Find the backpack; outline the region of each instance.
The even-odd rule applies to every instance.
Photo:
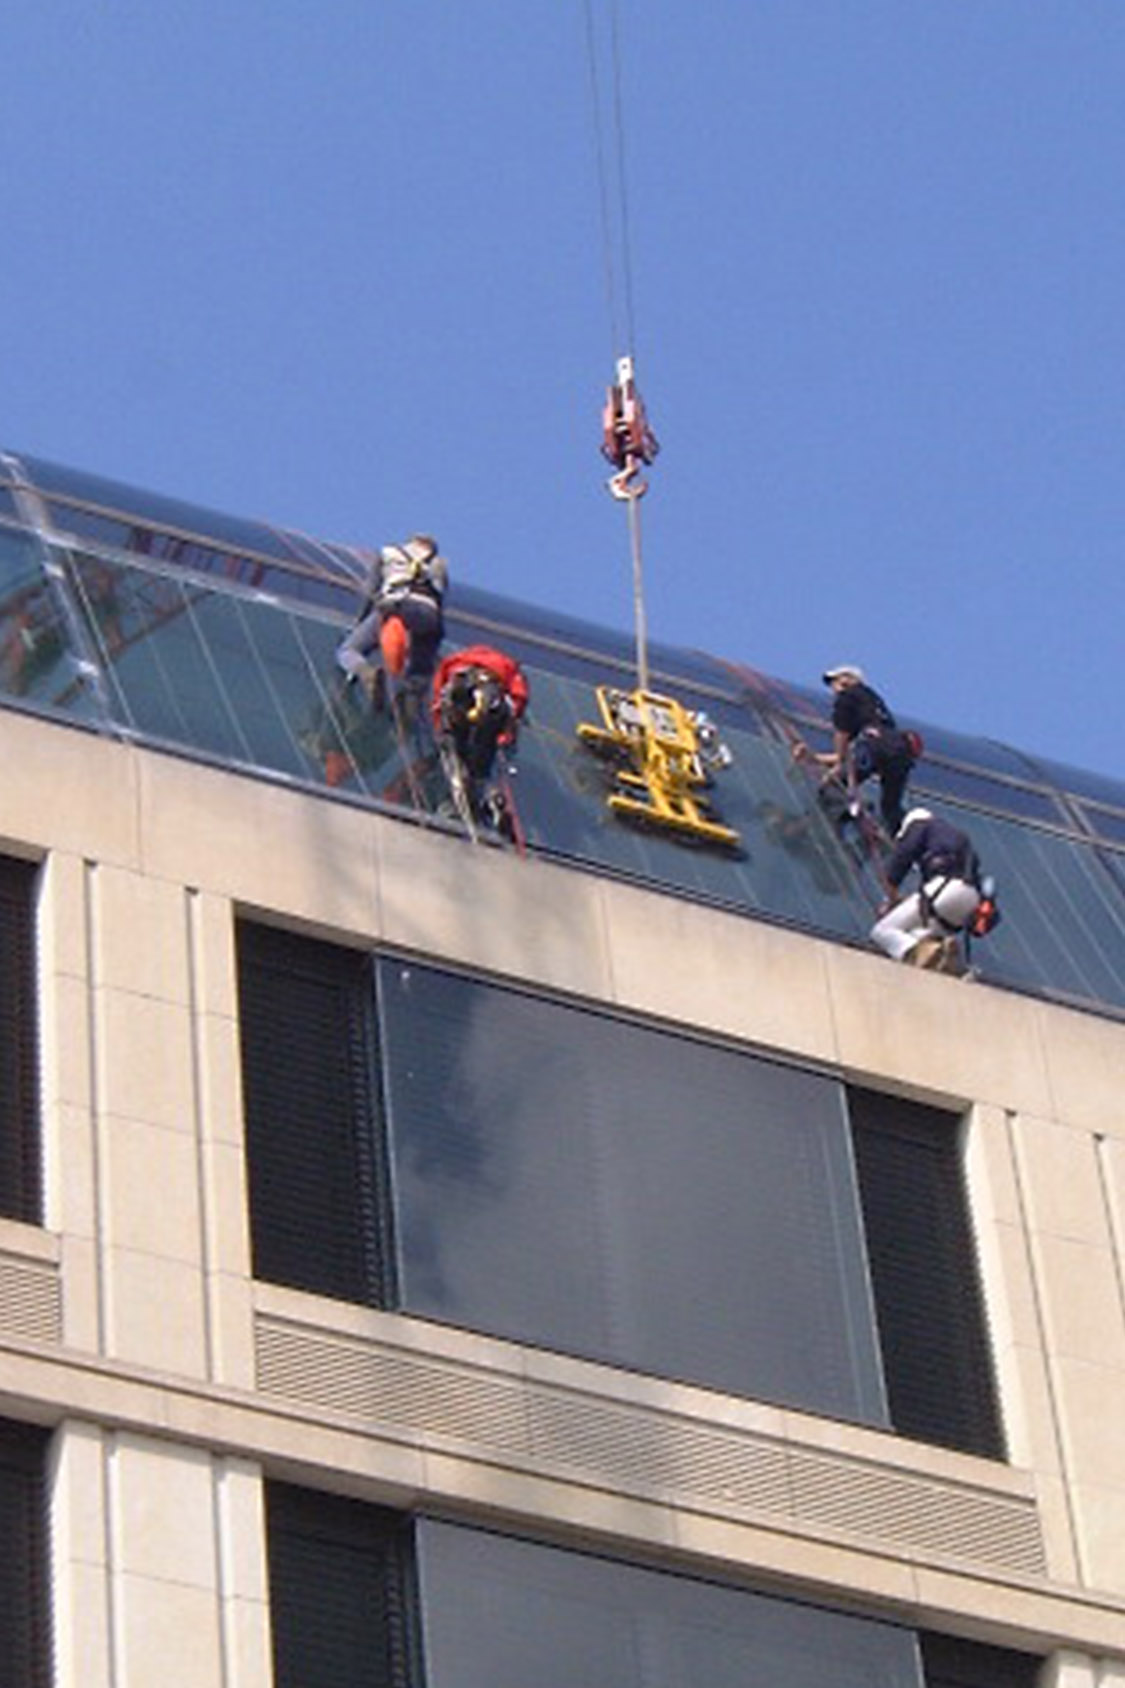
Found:
[[[996,898],[995,881],[990,877],[986,877],[980,883],[980,900],[968,925],[969,934],[975,938],[983,938],[993,931],[1002,918]]]

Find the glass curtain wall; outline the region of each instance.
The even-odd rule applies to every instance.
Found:
[[[446,826],[443,784],[426,721],[404,735],[344,683],[333,653],[357,603],[362,554],[155,500],[148,520],[80,502],[101,485],[36,465],[48,487],[38,526],[19,525],[0,508],[0,698],[122,735],[188,751],[262,775],[325,788],[351,800],[378,804],[425,825]],[[715,719],[734,756],[712,793],[721,815],[741,836],[739,852],[718,853],[622,825],[606,808],[605,771],[576,740],[576,725],[597,719],[595,684],[630,685],[626,638],[464,589],[454,593],[448,645],[495,641],[524,659],[533,700],[519,750],[515,795],[530,849],[852,943],[864,943],[881,890],[865,846],[836,832],[817,801],[814,778],[790,754],[796,733],[818,747],[826,743],[822,698],[696,653],[654,648],[654,682]],[[973,956],[982,978],[1004,985],[1125,1012],[1125,813],[1120,786],[1096,776],[1038,767],[1010,749],[925,728],[927,754],[915,773],[915,794],[967,827],[999,889],[1003,923]],[[213,535],[154,526],[160,512]],[[103,487],[100,495],[146,503],[146,496]],[[21,499],[8,490],[10,510],[26,514]]]

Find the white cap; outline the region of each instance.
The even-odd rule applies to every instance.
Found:
[[[856,665],[850,664],[842,664],[826,670],[822,676],[824,684],[830,684],[835,680],[841,678],[849,678],[858,683],[863,683],[865,678],[862,669]]]
[[[907,812],[896,835],[897,838],[902,838],[906,832],[913,824],[933,819],[932,812],[922,807],[916,807]]]

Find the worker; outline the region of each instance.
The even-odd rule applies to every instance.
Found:
[[[384,546],[375,558],[367,582],[364,604],[353,628],[337,649],[335,660],[349,678],[362,684],[378,708],[383,706],[388,674],[414,690],[424,688],[431,678],[444,632],[443,604],[448,585],[448,565],[432,536],[416,533],[403,543]]]
[[[889,840],[896,836],[903,822],[905,789],[916,757],[917,736],[900,730],[891,711],[878,693],[867,684],[861,668],[845,663],[825,671],[823,681],[833,692],[832,722],[833,746],[830,752],[816,753],[814,759],[826,768],[825,784],[845,787],[854,812],[859,786],[873,776],[878,778],[880,789],[880,812]]]
[[[519,663],[503,652],[484,645],[474,645],[445,657],[433,678],[432,717],[438,744],[455,754],[467,779],[470,804],[476,816],[490,821],[500,831],[505,831],[506,807],[502,794],[488,788],[498,751],[515,749],[519,724],[528,704],[529,688]]]
[[[885,868],[890,894],[880,908],[879,917],[870,934],[873,942],[893,959],[934,970],[960,972],[959,934],[972,923],[982,899],[980,865],[968,834],[922,807],[910,809],[900,828]],[[900,887],[912,868],[918,870],[920,890],[900,898]]]

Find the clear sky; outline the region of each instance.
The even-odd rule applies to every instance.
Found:
[[[1119,699],[1125,518],[1125,6],[1104,0],[617,0],[637,369],[663,449],[643,511],[651,634],[809,681],[828,663],[858,661],[901,712],[1125,778]],[[36,0],[5,15],[1,303],[4,343],[0,444],[231,511],[361,545],[429,529],[466,581],[625,628],[632,618],[625,516],[603,490],[599,409],[615,351],[607,293],[584,0]],[[609,90],[611,0],[591,0],[604,95]]]

